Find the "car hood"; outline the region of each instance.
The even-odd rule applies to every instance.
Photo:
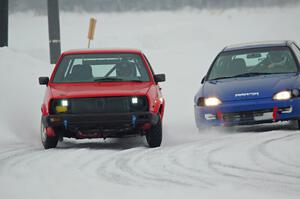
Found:
[[[50,85],[53,98],[76,98],[89,97],[112,96],[120,96],[145,95],[148,91],[152,84],[149,82],[128,82],[124,83],[124,82],[120,83],[115,82],[113,83],[81,83],[73,84],[75,83],[69,84],[60,84]]]
[[[293,74],[277,74],[275,75],[270,75],[258,76],[243,78],[237,78],[227,79],[212,81],[208,81],[203,85],[202,94],[203,97],[215,96],[219,98],[223,101],[247,100],[252,99],[270,98],[276,93],[283,90],[295,88],[295,83],[299,75]]]

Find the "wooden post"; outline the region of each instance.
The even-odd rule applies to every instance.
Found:
[[[88,48],[90,48],[90,41],[94,39],[94,35],[96,26],[96,20],[95,18],[91,18],[89,24],[88,39]]]

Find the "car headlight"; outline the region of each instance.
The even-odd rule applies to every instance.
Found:
[[[134,104],[138,104],[138,97],[132,97],[131,99],[131,103]]]
[[[292,94],[291,91],[282,91],[277,93],[273,96],[273,100],[288,100],[292,98]]]
[[[132,112],[147,111],[148,109],[148,102],[146,96],[134,96],[130,99],[129,97],[130,103],[130,109]]]
[[[204,98],[204,105],[207,106],[217,106],[221,104],[222,103],[221,100],[216,97],[207,97],[209,98]]]
[[[63,100],[58,100],[54,101],[54,106],[56,113],[64,113],[68,112],[69,108],[69,101],[66,99],[61,99]]]

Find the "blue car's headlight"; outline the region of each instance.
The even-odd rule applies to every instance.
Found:
[[[292,98],[292,92],[290,91],[282,91],[277,93],[273,96],[273,100],[288,100]]]
[[[197,104],[199,106],[204,106],[211,107],[220,105],[222,103],[220,99],[216,97],[208,97],[206,98],[202,97],[198,99]]]
[[[217,106],[221,104],[222,103],[221,100],[216,97],[207,97],[209,98],[204,98],[204,105],[207,106],[211,107],[212,106]]]

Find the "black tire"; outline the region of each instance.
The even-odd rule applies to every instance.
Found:
[[[41,126],[40,130],[41,136],[41,140],[44,147],[46,149],[56,148],[59,138],[58,136],[50,137],[47,136],[45,128],[43,124],[43,122],[41,122]]]
[[[298,123],[297,129],[300,130],[300,120],[297,120],[297,125]]]
[[[299,121],[300,120],[290,120],[288,126],[286,127],[290,130],[300,130]]]
[[[161,145],[162,139],[162,125],[160,117],[159,120],[157,123],[158,124],[153,125],[150,130],[146,133],[146,139],[149,146],[151,148],[159,147]]]
[[[200,133],[204,133],[210,130],[212,128],[206,125],[197,125],[198,132]]]

